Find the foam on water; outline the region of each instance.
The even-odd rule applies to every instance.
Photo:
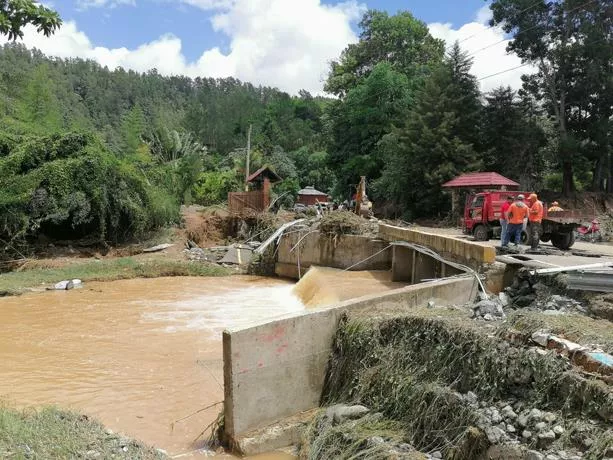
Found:
[[[150,311],[143,314],[142,319],[147,322],[162,322],[170,325],[164,327],[165,332],[175,332],[189,330],[205,330],[217,335],[227,328],[245,326],[255,321],[304,310],[304,305],[292,292],[293,285],[283,285],[281,286],[258,286],[234,288],[230,287],[220,289],[209,295],[198,295],[191,298],[169,302],[147,302],[149,309],[160,309],[156,311]]]

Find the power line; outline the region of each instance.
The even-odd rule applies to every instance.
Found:
[[[512,71],[532,64],[532,63],[528,62],[521,65],[517,66],[501,71],[482,77],[477,79],[477,81],[480,81],[485,79]],[[588,43],[584,44],[584,46],[589,46],[591,45],[606,40],[604,39],[599,39]],[[507,55],[509,54],[508,52]]]
[[[505,38],[499,41],[485,46],[479,49],[468,54],[468,57],[472,57],[481,52],[492,47],[507,41],[510,39]],[[586,6],[598,0],[589,0],[589,1],[570,10],[566,13],[570,13]],[[520,32],[525,33],[541,26],[541,24],[537,24]]]
[[[485,29],[469,36],[463,39],[458,42],[460,44],[485,32],[495,27],[495,25],[490,25]],[[520,11],[517,15],[520,15],[531,9],[536,6],[542,2],[542,0],[537,0],[536,2]]]
[[[530,65],[532,63],[524,63],[524,64],[511,68],[492,74],[477,79],[477,81],[481,81],[490,78],[494,76],[500,75],[514,70]]]

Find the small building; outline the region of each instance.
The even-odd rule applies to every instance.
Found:
[[[297,203],[302,204],[307,206],[314,205],[318,202],[321,203],[329,202],[330,198],[327,193],[321,192],[317,190],[312,186],[308,186],[298,192]]]
[[[247,182],[252,185],[253,190],[242,192],[230,192],[228,195],[228,206],[231,213],[242,215],[246,213],[261,212],[267,210],[270,204],[270,196],[271,186],[276,183],[282,181],[282,178],[275,173],[269,166],[264,166],[246,178]]]
[[[520,184],[495,172],[475,172],[463,174],[443,184],[442,187],[450,189],[452,193],[452,212],[456,213],[460,205],[460,190],[485,190],[494,188],[500,190],[508,190],[518,189]]]

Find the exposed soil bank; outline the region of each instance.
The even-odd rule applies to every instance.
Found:
[[[220,336],[223,328],[302,309],[302,305],[291,295],[292,284],[283,281],[244,276],[217,278],[169,278],[125,280],[108,283],[88,283],[80,290],[32,293],[0,300],[0,398],[18,406],[56,405],[94,416],[111,429],[176,454],[192,451],[203,445],[194,441],[219,412],[221,404],[179,422],[175,422],[207,406],[223,400],[221,343]]]

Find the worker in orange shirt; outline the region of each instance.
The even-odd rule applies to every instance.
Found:
[[[543,203],[540,201],[535,193],[533,193],[529,196],[528,200],[530,208],[528,217],[530,225],[531,241],[531,249],[536,250],[538,247],[542,230],[542,222],[544,211]]]
[[[521,233],[523,229],[523,220],[528,217],[528,207],[524,202],[524,196],[520,194],[516,197],[516,201],[510,206],[507,212],[507,222],[508,220],[507,230],[501,247],[508,247],[511,237],[513,237],[516,248],[521,240]]]

